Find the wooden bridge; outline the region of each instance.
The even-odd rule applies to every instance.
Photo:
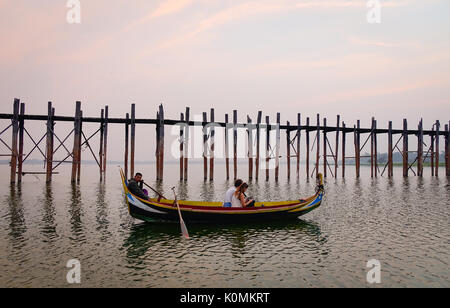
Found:
[[[156,180],[163,180],[164,168],[164,145],[165,125],[179,125],[180,173],[180,180],[188,180],[190,126],[201,126],[203,137],[203,159],[204,179],[214,181],[215,157],[215,127],[224,127],[226,179],[230,178],[231,158],[233,166],[233,178],[237,178],[237,134],[238,130],[245,130],[247,135],[248,178],[251,180],[260,178],[260,165],[265,162],[265,179],[269,180],[270,174],[269,161],[275,159],[275,180],[279,181],[281,130],[286,134],[286,147],[287,177],[291,179],[291,165],[293,159],[296,166],[296,178],[304,171],[308,178],[317,175],[322,162],[324,176],[338,177],[340,164],[340,176],[345,177],[346,171],[346,160],[350,159],[354,161],[356,177],[360,177],[361,158],[370,158],[371,172],[372,177],[382,176],[386,173],[389,178],[393,176],[393,155],[396,150],[402,155],[403,176],[408,176],[410,172],[418,176],[424,176],[424,162],[429,159],[431,176],[439,176],[440,139],[444,139],[446,176],[450,176],[450,140],[449,123],[442,129],[439,121],[435,122],[430,130],[424,130],[422,119],[418,124],[416,129],[408,129],[407,119],[403,119],[403,128],[393,130],[392,121],[388,121],[388,129],[379,129],[374,117],[369,128],[361,128],[359,119],[352,127],[340,120],[340,115],[336,119],[336,126],[329,126],[326,118],[321,119],[318,113],[314,125],[309,116],[303,125],[301,114],[297,113],[297,123],[286,122],[282,126],[280,113],[277,113],[276,123],[271,125],[270,118],[266,116],[263,123],[262,111],[258,111],[256,123],[247,115],[247,123],[237,123],[237,110],[233,110],[233,120],[226,114],[223,122],[215,121],[214,108],[209,111],[210,118],[208,122],[206,111],[201,122],[191,121],[189,107],[181,114],[179,120],[164,119],[164,106],[160,105],[155,119],[136,119],[136,111],[135,104],[131,104],[131,111],[122,118],[108,118],[109,109],[107,105],[100,112],[100,117],[84,117],[81,107],[81,102],[76,102],[74,116],[57,116],[51,102],[48,103],[47,115],[31,115],[25,113],[25,104],[15,98],[12,114],[0,114],[0,119],[7,120],[7,126],[0,131],[0,142],[10,151],[0,157],[11,157],[10,183],[21,182],[24,174],[41,174],[46,176],[46,181],[51,183],[53,175],[61,164],[68,163],[72,164],[71,182],[79,182],[81,173],[81,147],[86,146],[98,165],[100,181],[104,179],[107,167],[108,125],[124,125],[125,134],[124,147],[124,171],[129,176],[134,174],[135,156],[135,133],[137,124],[151,124],[156,126]],[[39,151],[44,160],[45,172],[23,172],[23,164],[34,151]],[[26,121],[41,121],[46,123],[46,129],[40,140],[35,140],[27,130]],[[388,158],[384,166],[379,166],[377,136],[387,134],[388,145],[387,150]],[[55,122],[74,122],[74,127],[70,133],[61,139],[55,132]],[[303,135],[305,139],[305,170],[300,170],[301,142]],[[99,129],[87,136],[82,124],[97,123]],[[346,156],[346,142],[349,137],[353,139],[354,156]],[[24,152],[24,141],[27,137],[34,145],[26,155]],[[417,148],[411,151],[408,142],[410,136],[417,138]],[[94,150],[89,142],[96,136],[100,139],[99,148]],[[58,151],[65,151],[65,158],[58,161],[53,158]],[[1,138],[7,131],[11,131],[11,144]],[[276,136],[274,148],[270,145],[270,134],[273,129]],[[370,156],[360,154],[370,141]],[[261,153],[261,140],[265,137],[265,153]],[[230,129],[232,134],[232,156],[230,156]],[[331,135],[335,140],[334,147],[328,142]],[[415,153],[415,160],[410,162],[409,157],[410,153]],[[311,146],[310,133],[315,135]],[[70,139],[74,140],[72,146],[67,145]],[[430,139],[427,147],[425,137]],[[256,140],[256,149],[252,146]],[[398,138],[394,143],[394,136]]]

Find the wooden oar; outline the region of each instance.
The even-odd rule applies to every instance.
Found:
[[[175,187],[173,187],[172,190],[174,194],[175,198],[174,202],[177,206],[178,211],[180,220],[180,224],[182,233],[185,238],[189,239],[189,236],[187,228],[184,222],[182,217],[180,208],[177,200],[177,196],[175,192]]]
[[[144,185],[151,189],[151,190],[157,194],[162,198],[167,200],[167,198],[165,197],[160,193],[144,182],[142,181]]]

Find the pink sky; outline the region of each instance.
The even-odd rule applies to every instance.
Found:
[[[12,100],[16,97],[27,103],[27,112],[45,114],[46,102],[52,100],[59,115],[73,115],[75,101],[81,99],[85,116],[98,116],[101,107],[109,104],[112,117],[123,117],[132,102],[136,103],[139,117],[154,117],[159,103],[164,103],[167,118],[177,118],[187,105],[195,115],[214,107],[219,121],[234,109],[239,109],[240,122],[249,114],[255,120],[258,109],[274,118],[276,112],[281,112],[282,121],[296,122],[296,112],[314,118],[317,112],[334,122],[336,114],[351,125],[359,118],[366,127],[373,115],[377,118],[380,127],[386,127],[389,119],[398,127],[403,118],[408,118],[414,127],[422,116],[427,127],[436,120],[448,123],[450,112],[450,23],[448,16],[450,2],[437,0],[382,1],[381,24],[368,24],[366,20],[367,9],[365,0],[299,0],[255,1],[179,0],[157,1],[138,0],[130,1],[81,0],[81,24],[68,24],[66,1],[35,0],[1,0],[0,5],[0,83],[1,113],[11,112]]]

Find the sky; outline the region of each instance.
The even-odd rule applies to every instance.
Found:
[[[13,98],[19,98],[26,103],[28,113],[46,114],[47,101],[52,101],[58,115],[74,115],[75,101],[81,100],[84,116],[99,116],[101,107],[109,105],[110,117],[123,117],[130,109],[130,104],[135,102],[138,118],[154,118],[159,104],[164,104],[166,118],[177,119],[188,105],[195,116],[214,107],[217,120],[224,121],[224,115],[237,108],[240,122],[245,122],[247,114],[255,120],[258,110],[274,119],[277,112],[281,112],[281,121],[295,123],[298,112],[315,119],[317,113],[328,118],[329,123],[335,123],[337,113],[351,127],[359,118],[363,126],[368,127],[372,116],[378,120],[378,127],[385,128],[390,119],[400,129],[403,118],[407,118],[413,128],[422,117],[428,130],[436,119],[448,124],[450,108],[450,2],[446,0],[381,0],[380,23],[367,23],[367,0],[168,0],[164,1],[140,0],[80,0],[81,23],[67,23],[67,0],[0,0],[0,113],[11,113]],[[153,152],[154,127],[138,130],[138,153]],[[121,142],[112,143],[112,159],[121,159]],[[117,134],[122,133],[122,128],[114,128]]]

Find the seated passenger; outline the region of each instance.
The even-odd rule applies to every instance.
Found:
[[[241,179],[237,179],[234,184],[234,187],[229,188],[226,193],[225,195],[225,199],[223,205],[225,207],[232,207],[232,197],[237,188],[238,188],[242,185],[243,181]]]
[[[232,207],[253,207],[255,202],[255,200],[248,198],[246,198],[245,193],[247,191],[248,185],[247,183],[244,183],[236,189],[232,196]]]
[[[147,191],[143,189],[143,185],[142,174],[138,172],[135,176],[134,178],[129,180],[128,183],[127,187],[130,192],[140,198],[145,200],[149,200],[148,193],[145,192]]]

